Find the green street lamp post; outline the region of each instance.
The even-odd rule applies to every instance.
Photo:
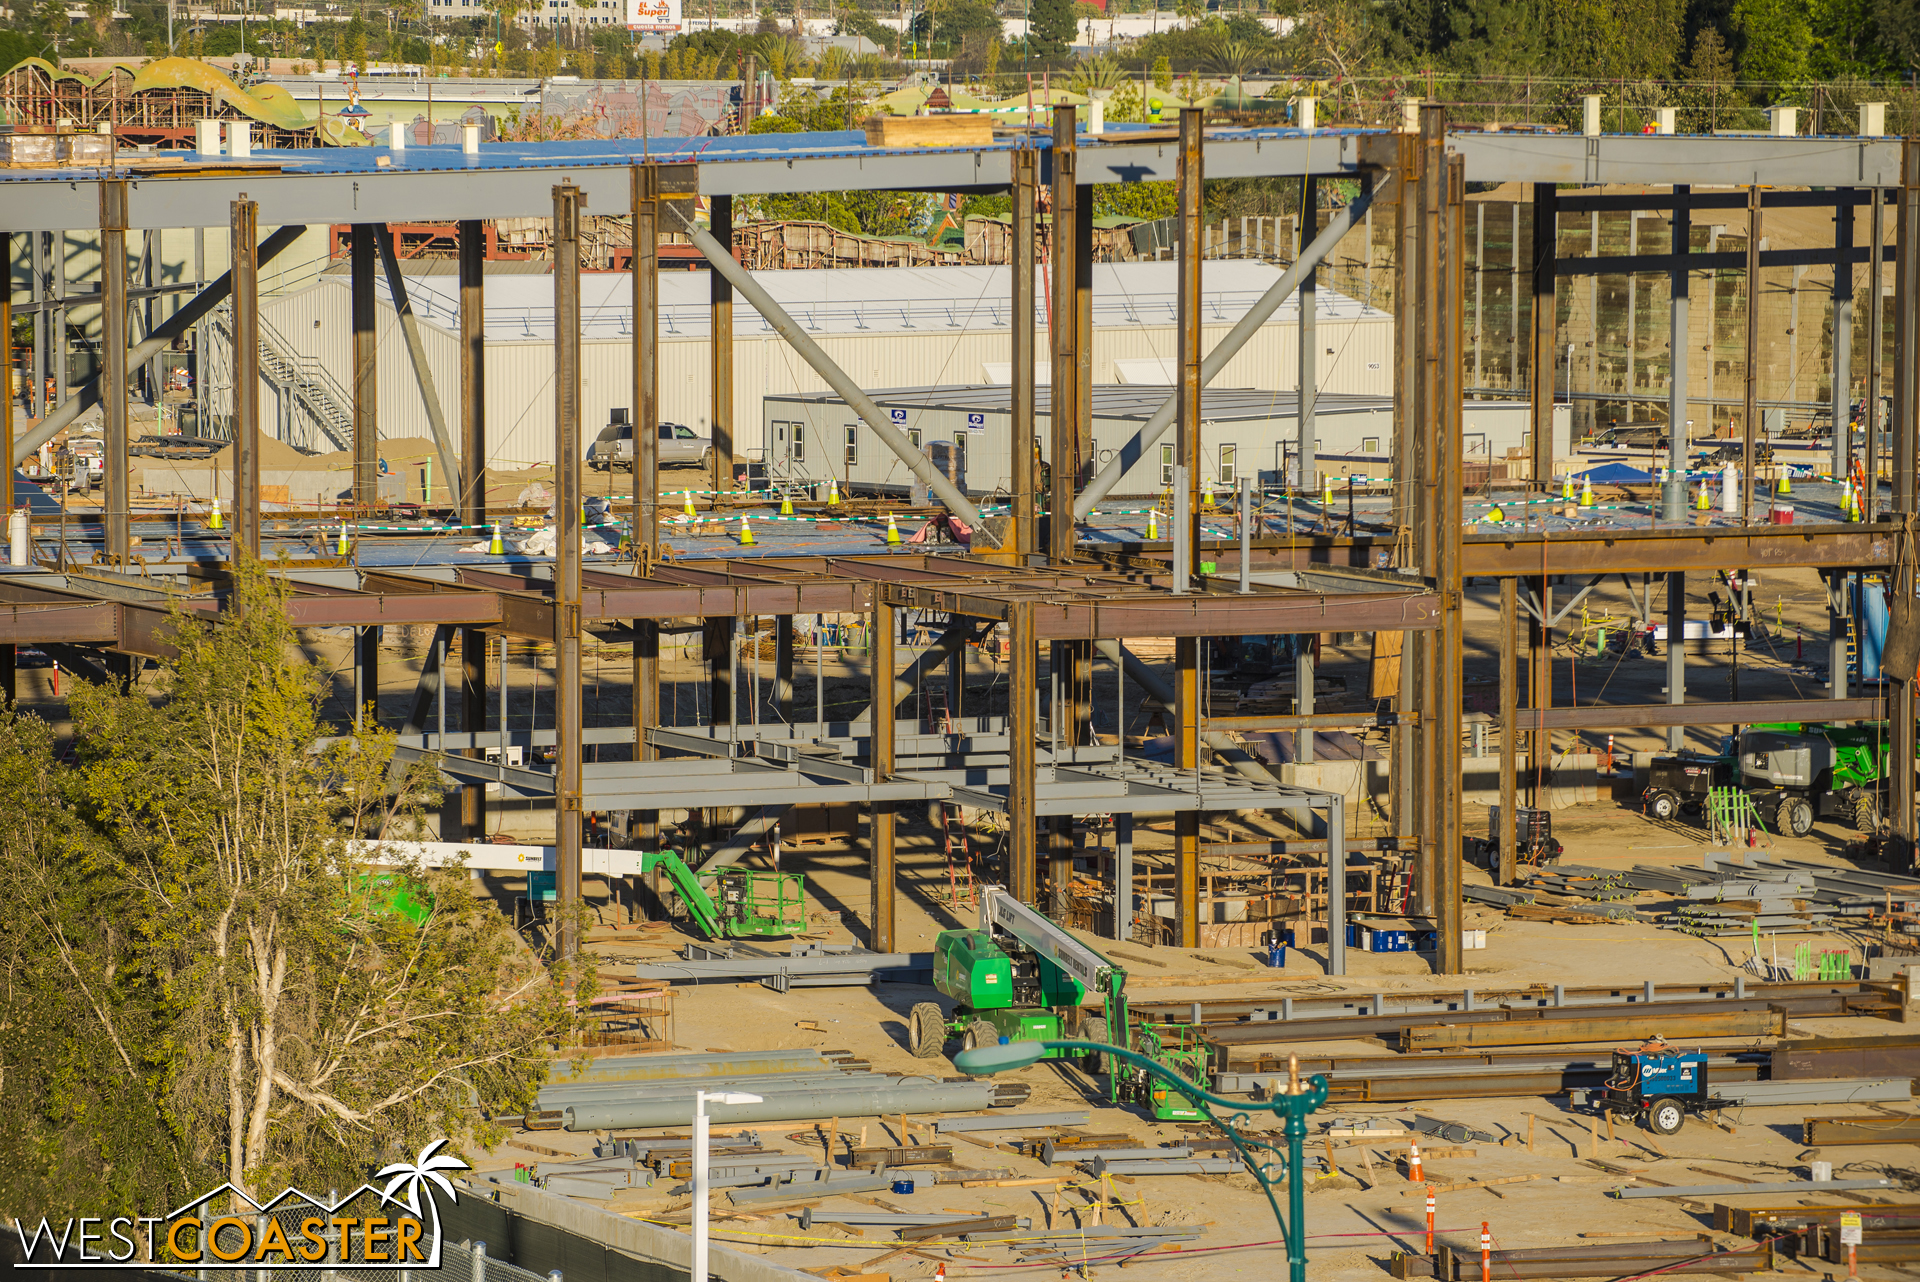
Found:
[[[1093,1052],[1113,1061],[1122,1059],[1165,1081],[1200,1108],[1220,1127],[1265,1193],[1287,1245],[1290,1282],[1306,1282],[1304,1215],[1303,1143],[1306,1136],[1306,1117],[1327,1100],[1328,1083],[1322,1074],[1301,1082],[1295,1057],[1291,1057],[1288,1090],[1266,1102],[1242,1103],[1215,1095],[1145,1055],[1105,1043],[1077,1040],[1014,1041],[960,1052],[953,1061],[958,1069],[970,1075],[989,1075],[1036,1064],[1047,1050]],[[1256,1160],[1250,1147],[1278,1157],[1280,1150],[1273,1144],[1241,1135],[1253,1112],[1267,1112],[1283,1119],[1282,1133],[1286,1141],[1285,1168],[1289,1205],[1287,1215],[1282,1213],[1272,1187],[1276,1165],[1270,1160]],[[1225,1118],[1212,1112],[1215,1107],[1234,1111]]]

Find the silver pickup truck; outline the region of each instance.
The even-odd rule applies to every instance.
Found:
[[[587,465],[596,470],[633,470],[636,460],[634,427],[625,409],[615,408],[611,420],[589,447],[586,457]],[[680,424],[662,423],[657,425],[659,463],[662,467],[678,465],[711,467],[712,447],[709,439]]]

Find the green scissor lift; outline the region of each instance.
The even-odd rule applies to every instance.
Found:
[[[709,938],[791,935],[803,932],[807,927],[803,875],[728,867],[696,873],[673,851],[643,852],[640,865],[643,874],[659,869],[668,877],[693,920]]]
[[[934,1002],[917,1003],[908,1017],[910,1050],[919,1058],[938,1056],[949,1037],[959,1037],[965,1050],[1007,1042],[1073,1039],[1121,1045],[1166,1064],[1200,1086],[1207,1083],[1208,1049],[1198,1030],[1186,1026],[1134,1024],[1127,1007],[1125,971],[999,886],[981,888],[978,929],[943,931],[936,940],[934,971],[935,988],[956,1003],[951,1019]],[[1167,1090],[1142,1069],[1102,1064],[1100,1055],[1087,1053],[1081,1066],[1092,1075],[1107,1072],[1109,1098],[1146,1107],[1160,1120],[1199,1120],[1203,1115],[1183,1096]],[[1090,993],[1103,999],[1096,1009],[1084,1005]],[[1073,1052],[1046,1050],[1045,1058],[1061,1058]]]

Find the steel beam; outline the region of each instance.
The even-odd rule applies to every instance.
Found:
[[[103,363],[100,382],[103,414],[105,550],[111,564],[124,568],[130,565],[130,519],[128,404],[126,232],[130,183],[122,178],[100,183],[101,352]]]
[[[458,225],[461,464],[459,487],[459,519],[471,537],[484,538],[487,520],[486,467],[488,456],[485,403],[484,225],[478,220],[462,220]],[[471,736],[488,729],[487,686],[489,635],[480,628],[467,627],[460,635],[462,725]],[[461,823],[466,837],[472,841],[486,836],[485,785],[468,783],[461,791]],[[356,413],[355,447],[356,507],[363,456]],[[476,760],[484,757],[483,750],[470,744],[465,755]],[[356,367],[356,410],[358,401],[358,371]]]
[[[1687,418],[1690,333],[1689,300],[1690,270],[1682,265],[1669,274],[1669,335],[1670,361],[1668,406],[1669,422],[1669,461],[1670,477],[1664,497],[1664,518],[1677,523],[1685,517],[1690,432]],[[1684,259],[1690,252],[1691,224],[1691,187],[1675,186],[1670,238],[1673,256]]]
[[[557,889],[561,918],[559,949],[562,956],[572,958],[580,948],[577,914],[581,906],[581,848],[583,839],[581,730],[584,724],[581,672],[581,519],[582,485],[581,410],[580,218],[582,198],[579,188],[565,183],[554,186],[551,241],[554,257],[555,518],[558,532],[554,573],[555,702],[557,745],[555,772]]]
[[[1744,278],[1746,290],[1745,325],[1744,397],[1742,415],[1743,462],[1740,479],[1741,519],[1744,524],[1749,516],[1754,488],[1755,441],[1759,432],[1758,413],[1758,375],[1759,299],[1762,286],[1760,253],[1763,225],[1760,188],[1752,185],[1748,192],[1748,239]]]
[[[1317,266],[1309,265],[1302,277],[1298,293],[1299,315],[1297,334],[1297,448],[1300,490],[1305,493],[1318,490],[1315,407],[1318,390],[1317,287]],[[1318,231],[1317,182],[1311,174],[1301,178],[1302,201],[1297,246],[1304,252]],[[1302,695],[1310,698],[1311,688],[1302,688]],[[1302,761],[1312,761],[1309,754]],[[1311,744],[1310,735],[1304,742]]]
[[[1555,262],[1557,254],[1557,191],[1552,181],[1533,185],[1532,272],[1532,303],[1530,387],[1533,410],[1532,473],[1534,488],[1544,489],[1552,483],[1555,466],[1553,424],[1557,360],[1557,310]]]
[[[1464,447],[1462,412],[1465,349],[1464,306],[1466,287],[1464,161],[1445,154],[1445,108],[1423,108],[1423,127],[1432,112],[1431,133],[1439,136],[1439,145],[1429,154],[1429,164],[1439,169],[1443,185],[1441,272],[1435,281],[1441,292],[1436,318],[1442,326],[1436,346],[1441,358],[1434,428],[1443,465],[1436,506],[1438,543],[1436,557],[1440,626],[1436,635],[1437,705],[1431,714],[1435,731],[1437,806],[1435,866],[1440,875],[1436,920],[1439,936],[1435,970],[1448,975],[1464,971],[1462,888],[1463,857],[1461,753],[1464,612],[1462,554]]]
[[[231,397],[234,459],[232,536],[236,552],[259,556],[260,510],[260,474],[258,357],[259,343],[258,264],[256,257],[258,204],[252,200],[238,199],[231,206],[230,242],[234,336]]]
[[[634,320],[633,348],[634,428],[633,511],[630,528],[631,553],[641,568],[651,567],[659,556],[658,422],[660,418],[658,317],[659,311],[658,244],[662,186],[659,166],[650,163],[633,167],[630,185],[632,245],[631,262]],[[659,623],[654,619],[633,619],[631,714],[635,761],[650,761],[658,757],[645,732],[662,721],[659,658]],[[638,818],[640,840],[644,849],[655,849],[658,839],[658,811],[642,811]]]
[[[712,448],[709,486],[717,497],[733,489],[734,417],[733,283],[728,273],[709,271],[711,436]],[[709,221],[713,242],[728,260],[733,262],[733,198],[729,195],[715,195],[709,199]]]
[[[1035,272],[1039,151],[1023,147],[1013,155],[1011,297],[1010,301],[1012,357],[1009,460],[1012,473],[1011,546],[1016,562],[1023,565],[1035,553],[1038,516],[1036,503],[1037,469],[1035,430]]]
[[[732,285],[862,419],[876,435],[949,510],[977,529],[982,521],[977,507],[946,477],[932,466],[929,455],[914,448],[863,388],[835,364],[794,319],[747,273],[726,249],[678,207],[678,202],[664,202],[664,207],[717,274],[725,275]]]
[[[1905,252],[1920,243],[1920,139],[1903,139],[1898,235],[1895,305],[1895,394],[1893,424],[1893,484],[1892,517],[1907,531],[1895,558],[1890,629],[1920,626],[1915,617],[1915,572],[1912,523],[1920,504],[1916,504],[1916,440],[1920,438],[1920,261],[1920,253]],[[1892,761],[1911,762],[1915,755],[1915,671],[1893,672],[1889,713]],[[1896,768],[1892,773],[1891,809],[1892,849],[1885,857],[1902,867],[1911,856],[1916,838],[1914,771]]]
[[[1857,206],[1852,199],[1844,199],[1835,209],[1835,247],[1842,262],[1835,265],[1832,285],[1831,394],[1833,431],[1830,463],[1831,475],[1837,479],[1848,475],[1851,445],[1850,411],[1851,407],[1854,294],[1854,269],[1852,263]],[[1851,197],[1858,193],[1846,192],[1842,196]]]
[[[1496,885],[1511,885],[1515,875],[1517,826],[1515,813],[1518,737],[1517,699],[1518,693],[1518,637],[1517,580],[1511,577],[1500,580],[1500,659],[1499,682],[1500,754],[1500,814],[1498,831],[1499,863],[1495,880]]]
[[[416,317],[412,309],[388,226],[383,222],[372,225],[392,303],[397,315],[442,471],[443,482],[453,493],[460,475],[458,463]],[[430,492],[423,501],[428,505],[433,504]]]
[[[209,284],[127,353],[129,367],[147,362],[208,315],[231,295],[232,277],[231,272]],[[14,441],[13,462],[16,466],[69,426],[88,408],[100,401],[100,387],[97,379],[65,394],[60,405]],[[307,228],[303,225],[280,226],[259,248],[252,260],[257,280],[257,269],[297,241]],[[43,397],[43,389],[37,385],[33,390],[36,403]],[[217,225],[218,218],[209,219],[207,225]]]
[[[869,734],[871,775],[876,784],[885,784],[894,773],[894,643],[897,624],[894,610],[877,597],[872,610],[869,649],[871,695],[874,713]],[[868,948],[880,953],[893,952],[896,935],[896,815],[890,803],[876,800],[869,808],[870,903]]]
[[[1201,385],[1211,382],[1265,324],[1279,307],[1298,290],[1301,279],[1328,255],[1353,226],[1362,222],[1374,196],[1370,182],[1363,177],[1358,195],[1342,209],[1334,213],[1317,238],[1241,318],[1200,364]],[[1176,391],[1096,475],[1075,501],[1075,517],[1085,518],[1147,450],[1175,423],[1179,405]]]
[[[1176,946],[1184,948],[1201,947],[1199,927],[1200,812],[1183,810],[1175,816],[1173,907]],[[1184,636],[1175,641],[1175,693],[1174,764],[1177,771],[1190,774],[1197,780],[1199,773],[1199,724],[1202,713],[1198,669],[1199,640]]]
[[[1048,557],[1057,564],[1072,560],[1075,550],[1074,495],[1078,463],[1079,389],[1076,323],[1078,258],[1075,243],[1079,228],[1076,170],[1076,106],[1062,103],[1054,108],[1051,160],[1052,301],[1049,313],[1051,320],[1051,379],[1049,391],[1051,485],[1048,506]]]
[[[378,249],[371,225],[354,224],[349,249],[350,292],[352,419],[353,441],[353,509],[362,517],[373,512],[378,504],[378,398],[377,311],[375,276]],[[467,354],[463,343],[463,376]],[[462,243],[462,263],[466,248]]]
[[[1007,666],[1008,682],[1009,783],[1007,797],[1008,831],[1005,875],[1008,889],[1021,903],[1035,904],[1038,897],[1038,861],[1036,743],[1037,739],[1037,642],[1033,625],[1033,606],[1021,601],[1012,606],[1008,623],[1010,658]]]
[[[1203,456],[1201,394],[1205,381],[1201,358],[1202,224],[1204,195],[1203,110],[1196,108],[1181,108],[1179,130],[1179,180],[1177,192],[1177,383],[1173,399],[1177,432],[1175,485],[1183,491],[1184,503],[1173,520],[1183,528],[1175,530],[1174,592],[1183,593],[1190,581],[1199,578],[1201,526],[1200,491]],[[1146,429],[1142,430],[1143,449],[1146,442]],[[1138,635],[1118,632],[1114,636]]]

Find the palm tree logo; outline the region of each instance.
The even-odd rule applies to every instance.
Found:
[[[401,1162],[389,1165],[377,1172],[376,1179],[391,1177],[381,1195],[382,1200],[405,1206],[416,1218],[425,1219],[430,1213],[432,1244],[428,1267],[438,1267],[440,1252],[440,1229],[437,1204],[429,1197],[426,1201],[426,1212],[422,1208],[422,1194],[428,1184],[438,1187],[450,1201],[458,1200],[456,1190],[442,1172],[469,1170],[468,1164],[456,1156],[439,1152],[449,1141],[443,1138],[425,1147],[412,1163]]]

